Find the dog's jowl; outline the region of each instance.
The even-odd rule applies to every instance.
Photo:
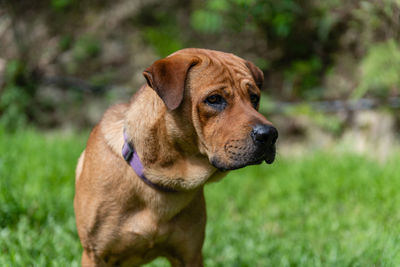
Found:
[[[263,162],[272,163],[275,157],[275,143],[279,133],[266,118],[258,112],[261,86],[263,82],[263,72],[252,63],[232,54],[202,49],[184,49],[154,63],[142,73],[147,83],[125,104],[118,104],[108,109],[99,123],[91,132],[86,148],[81,155],[76,170],[76,191],[74,203],[78,233],[83,247],[82,266],[137,266],[148,262],[160,256],[166,257],[173,266],[203,266],[202,247],[204,239],[206,214],[203,187],[207,182],[221,179],[228,171]]]

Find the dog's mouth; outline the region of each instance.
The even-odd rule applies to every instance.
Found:
[[[231,156],[228,162],[221,161],[218,157],[213,157],[210,161],[212,165],[216,168],[221,171],[228,171],[242,168],[251,165],[256,165],[260,164],[265,161],[267,164],[271,164],[275,161],[276,151],[275,145],[272,146],[265,150],[257,153],[257,151],[248,157],[238,157],[232,158]]]

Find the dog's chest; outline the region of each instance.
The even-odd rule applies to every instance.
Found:
[[[121,236],[127,238],[128,247],[133,243],[140,248],[151,249],[157,244],[165,242],[168,237],[169,232],[169,228],[168,224],[159,222],[152,216],[151,212],[147,211],[143,211],[133,214],[129,215],[125,220],[121,229]]]
[[[120,221],[120,226],[117,230],[118,234],[114,236],[113,241],[109,245],[108,251],[103,254],[103,258],[107,264],[113,265],[114,264],[124,266],[134,266],[148,262],[160,255],[167,245],[170,230],[168,224],[158,223],[147,211],[143,211],[125,217],[124,221]]]

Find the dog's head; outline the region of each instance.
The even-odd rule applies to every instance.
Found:
[[[275,143],[278,137],[278,132],[266,118],[258,112],[260,96],[260,91],[263,81],[263,72],[252,63],[232,54],[202,49],[184,49],[156,62],[144,72],[148,85],[153,88],[164,102],[170,113],[180,115],[174,117],[179,120],[185,117],[193,127],[182,127],[190,130],[187,134],[196,135],[196,142],[200,153],[207,155],[211,164],[218,169],[223,171],[236,169],[246,166],[263,162],[272,163],[275,158]]]

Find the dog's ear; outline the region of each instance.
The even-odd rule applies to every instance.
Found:
[[[256,84],[259,88],[260,89],[262,89],[262,87],[264,80],[264,75],[262,71],[253,63],[249,61],[244,62],[250,71],[252,75],[254,80],[255,80]]]
[[[176,54],[163,59],[158,60],[143,72],[143,74],[146,79],[148,85],[156,91],[156,92],[164,102],[169,110],[175,110],[181,103],[183,98],[186,78],[189,70],[191,67],[200,62],[200,58],[189,55],[182,55]]]

